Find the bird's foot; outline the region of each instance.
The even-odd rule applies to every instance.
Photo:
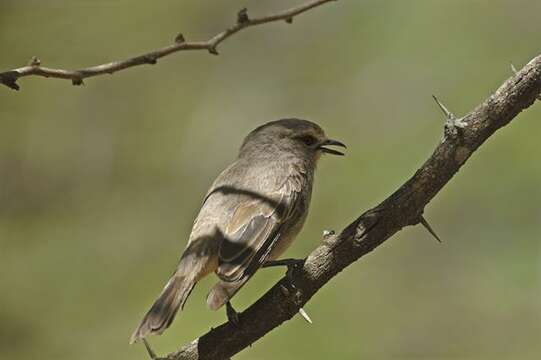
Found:
[[[234,326],[238,326],[240,324],[240,320],[238,312],[233,308],[232,304],[228,301],[226,304],[226,314],[229,322],[231,322]]]
[[[290,296],[292,294],[299,297],[300,293],[296,287],[293,282],[293,271],[302,267],[305,263],[305,259],[295,259],[287,258],[289,259],[284,259],[267,261],[262,267],[287,266],[286,276],[289,282],[290,289],[294,292],[292,293],[285,285],[280,285],[282,293],[286,296]],[[302,318],[310,324],[312,324],[312,320],[306,312],[301,306],[298,311]]]

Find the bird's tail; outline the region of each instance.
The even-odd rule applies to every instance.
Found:
[[[167,283],[159,296],[134,332],[130,340],[131,344],[151,334],[160,334],[169,327],[178,311],[183,307],[196,282],[195,280],[190,277],[180,275],[176,272]]]

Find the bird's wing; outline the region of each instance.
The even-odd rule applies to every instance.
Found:
[[[224,237],[219,250],[219,264],[216,274],[224,281],[237,281],[247,276],[251,276],[266,260],[283,231],[283,226],[291,216],[299,197],[300,186],[288,181],[277,192],[267,197],[260,196],[254,197],[246,196],[238,205],[224,231]]]

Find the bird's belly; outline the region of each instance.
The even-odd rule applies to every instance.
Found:
[[[297,224],[287,233],[280,237],[271,252],[269,256],[269,260],[274,260],[281,256],[290,246],[293,242],[297,236],[301,229],[304,221],[300,220],[298,224]]]

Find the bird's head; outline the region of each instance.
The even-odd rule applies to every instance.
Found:
[[[298,157],[316,162],[322,154],[330,154],[343,156],[345,154],[328,146],[337,146],[347,148],[342,142],[328,138],[320,126],[310,121],[298,119],[283,119],[275,121],[269,122],[255,129],[246,137],[240,150],[240,156],[260,156],[281,158],[289,156]]]

